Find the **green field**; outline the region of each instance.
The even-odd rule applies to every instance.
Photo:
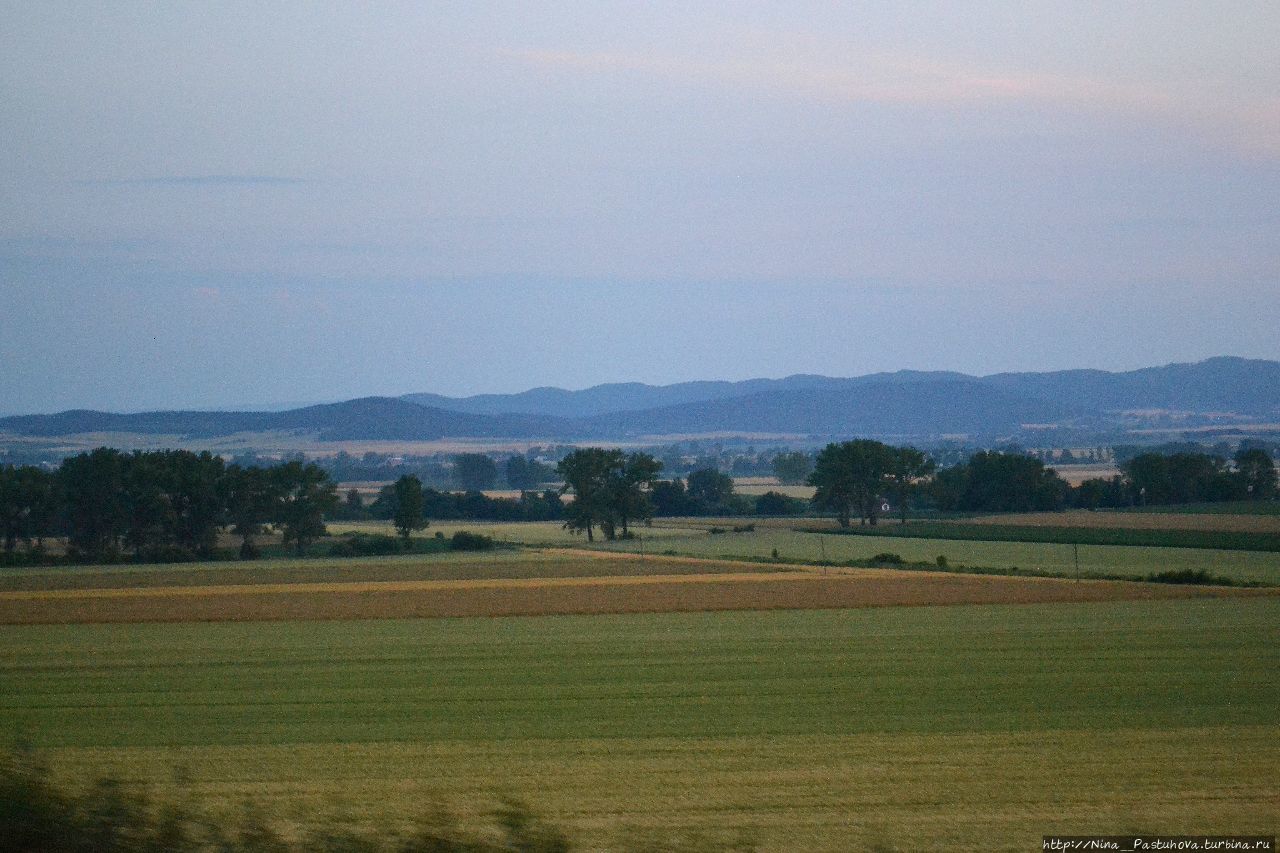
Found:
[[[968,540],[977,541],[1039,542],[1051,544],[1122,545],[1144,547],[1194,548],[1218,550],[1243,550],[1280,552],[1280,533],[1200,530],[1174,530],[1130,529],[1107,527],[1011,525],[916,521],[903,525],[888,524],[871,527],[854,527],[841,531],[840,535]]]
[[[439,800],[466,814],[487,808],[500,793],[516,794],[589,846],[615,847],[640,833],[698,828],[712,834],[743,830],[767,849],[1032,849],[1047,831],[1274,831],[1279,820],[1280,600],[1242,599],[1187,602],[322,623],[0,627],[0,724],[48,753],[61,773],[111,772],[166,787],[177,768],[198,795],[233,805],[248,796],[279,815],[300,807],[342,807],[376,822],[395,822]]]
[[[868,536],[808,533],[789,529],[790,525],[802,526],[811,522],[802,519],[761,526],[753,533],[708,534],[705,520],[656,521],[651,527],[636,528],[642,539],[615,543],[596,542],[592,547],[604,550],[652,553],[672,552],[687,556],[755,559],[770,558],[776,548],[780,559],[806,562],[864,560],[882,552],[893,552],[912,562],[934,562],[940,554],[952,565],[1006,570],[1012,567],[1068,576],[1075,575],[1075,550],[1070,543],[995,541],[894,536],[890,539]],[[1202,570],[1246,583],[1280,584],[1280,553],[1219,549],[1085,544],[1078,547],[1081,575],[1142,578],[1161,571]],[[458,529],[481,531],[502,541],[541,546],[588,546],[584,536],[567,533],[558,522],[490,524],[442,522],[428,529],[450,535]],[[379,532],[387,529],[386,523],[368,523],[359,529]],[[746,519],[721,520],[725,525],[749,523]],[[987,527],[999,531],[1007,528]]]
[[[952,566],[970,566],[1003,569],[1014,567],[1069,576],[1075,574],[1074,547],[1066,544],[867,537],[776,530],[710,535],[701,530],[655,528],[644,531],[642,542],[612,543],[607,549],[659,553],[670,550],[687,556],[760,558],[770,557],[775,549],[782,560],[845,562],[849,560],[865,560],[881,552],[893,552],[912,562],[933,562],[942,554]],[[1280,553],[1198,549],[1083,545],[1078,548],[1081,574],[1141,578],[1156,572],[1200,569],[1241,582],[1280,584]]]
[[[1121,508],[1113,511],[1143,513],[1192,514],[1275,515],[1280,515],[1280,500],[1257,500],[1255,501],[1237,501],[1210,503],[1201,503]]]

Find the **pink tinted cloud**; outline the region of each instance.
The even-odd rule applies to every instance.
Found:
[[[1223,144],[1254,156],[1280,157],[1280,100],[1255,101],[1242,94],[1226,96],[1206,90],[1180,90],[1088,77],[1035,72],[993,73],[984,69],[920,57],[865,53],[854,56],[845,64],[824,64],[811,60],[764,57],[757,61],[689,59],[677,56],[629,52],[588,52],[557,50],[503,51],[505,57],[545,70],[594,74],[636,73],[678,82],[730,86],[845,103],[954,106],[993,104],[1015,104],[1057,106],[1096,111],[1137,114],[1158,121],[1179,124],[1212,144]]]

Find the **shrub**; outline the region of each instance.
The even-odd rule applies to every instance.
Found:
[[[940,568],[947,568],[949,565],[948,561],[945,555],[939,555],[936,559],[936,565]]]
[[[755,523],[749,523],[744,525],[736,525],[732,528],[734,533],[739,533],[754,532],[755,528]]]
[[[1236,584],[1232,578],[1211,574],[1205,570],[1182,569],[1184,570],[1172,570],[1149,574],[1146,579],[1149,582],[1175,584],[1232,586]]]
[[[383,556],[403,553],[405,549],[400,539],[382,534],[369,534],[356,532],[348,534],[344,539],[331,546],[328,553],[334,557]]]
[[[905,562],[899,554],[889,552],[881,552],[870,558],[869,562],[874,565],[901,565]]]
[[[450,550],[461,551],[469,551],[490,550],[494,548],[494,540],[489,536],[463,531],[456,531],[450,541]]]

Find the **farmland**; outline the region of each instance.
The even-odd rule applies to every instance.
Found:
[[[104,773],[232,816],[249,800],[286,831],[307,815],[341,814],[375,827],[398,827],[441,806],[480,828],[505,796],[520,799],[586,849],[1028,849],[1045,833],[1183,827],[1196,832],[1275,831],[1280,790],[1274,779],[1280,711],[1280,590],[1074,579],[1074,548],[1053,543],[844,536],[794,530],[814,520],[762,519],[736,533],[731,519],[684,519],[638,528],[642,538],[588,546],[557,524],[432,524],[426,535],[482,530],[504,546],[492,551],[143,566],[32,567],[0,573],[0,727],[38,749],[69,785]],[[1280,554],[1127,546],[1081,546],[1081,574],[1142,577],[1157,571],[1203,569],[1241,581],[1280,586]],[[887,549],[919,564],[908,570],[817,565],[866,560]],[[331,524],[332,532],[389,533],[385,523]],[[952,572],[925,570],[942,553]],[[1025,577],[1029,570],[1068,577]]]
[[[732,524],[743,524],[741,519],[656,520],[651,527],[640,528],[640,539],[597,544],[593,547],[607,551],[753,560],[772,559],[775,550],[782,561],[839,563],[868,559],[881,552],[894,552],[910,562],[933,563],[940,554],[953,566],[1003,570],[1016,568],[1074,578],[1076,551],[1069,543],[999,540],[990,527],[977,528],[992,540],[946,538],[946,525],[929,523],[938,538],[901,535],[885,537],[825,534],[799,531],[793,528],[817,526],[817,522],[792,519],[756,520],[752,532],[732,533]],[[1078,549],[1081,576],[1142,578],[1163,571],[1202,570],[1243,583],[1280,584],[1280,553],[1226,549],[1082,544]],[[429,529],[449,535],[460,529],[482,530],[502,541],[532,545],[585,547],[585,538],[568,534],[558,523],[480,524],[436,523]],[[368,523],[331,526],[336,530],[388,531],[386,524]],[[918,528],[914,522],[908,529],[885,528],[899,534]],[[717,535],[708,532],[713,526],[728,531]]]
[[[109,772],[168,788],[178,767],[194,793],[233,808],[246,795],[276,813],[339,803],[372,821],[395,823],[437,799],[466,814],[490,807],[500,793],[514,793],[588,845],[615,846],[652,832],[697,828],[709,836],[740,829],[766,849],[960,848],[1024,850],[1044,833],[1104,824],[1117,827],[1190,826],[1204,832],[1274,828],[1277,707],[1276,597],[1255,599],[1038,605],[481,619],[9,627],[0,632],[3,667],[0,719],[49,753],[60,773]]]

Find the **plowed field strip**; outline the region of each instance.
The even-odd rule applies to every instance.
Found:
[[[1277,590],[1245,590],[1099,581],[1077,583],[1055,579],[851,569],[842,575],[803,572],[488,580],[249,585],[101,590],[22,591],[0,594],[0,624],[378,619],[739,610],[864,608],[868,607],[1135,600],[1269,594]]]

